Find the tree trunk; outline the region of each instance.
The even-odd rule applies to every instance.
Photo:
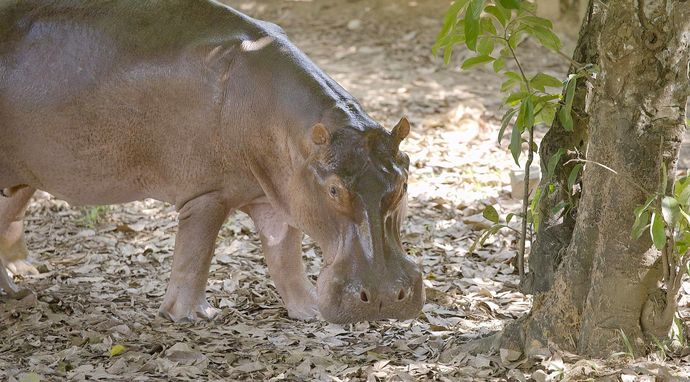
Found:
[[[500,347],[515,350],[523,350],[529,355],[533,347],[546,347],[549,343],[587,355],[602,356],[625,349],[621,332],[634,344],[645,345],[651,340],[644,331],[649,309],[664,310],[666,302],[648,303],[661,293],[657,286],[662,278],[658,251],[652,250],[648,234],[637,240],[631,240],[631,229],[634,219],[633,210],[659,189],[661,162],[665,162],[670,174],[674,171],[685,126],[685,109],[688,96],[688,62],[690,58],[690,3],[686,0],[648,0],[645,6],[643,1],[620,0],[595,1],[588,19],[594,35],[593,42],[599,52],[597,62],[600,72],[588,95],[589,115],[587,162],[582,181],[583,190],[571,239],[556,273],[552,287],[548,292],[535,296],[533,308],[529,315],[509,325],[504,332]],[[672,321],[667,320],[662,323],[655,322],[654,333],[668,332]],[[608,166],[614,173],[598,164]]]

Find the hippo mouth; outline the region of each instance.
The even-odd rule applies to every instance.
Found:
[[[421,310],[425,301],[425,293],[421,273],[415,264],[414,271],[401,277],[382,277],[380,272],[372,272],[372,278],[360,277],[348,277],[352,273],[344,272],[339,263],[324,266],[318,278],[316,287],[319,312],[326,321],[338,324],[345,324],[366,321],[373,321],[389,319],[406,320],[415,318]],[[362,281],[367,279],[375,281],[371,282]],[[357,272],[354,276],[362,276]],[[389,272],[389,276],[396,272]]]

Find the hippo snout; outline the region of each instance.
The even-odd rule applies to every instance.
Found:
[[[339,273],[337,268],[331,267],[322,271],[317,284],[318,303],[320,312],[323,318],[330,322],[340,324],[387,319],[394,319],[403,320],[415,318],[420,312],[425,301],[425,296],[421,272],[415,265],[406,269],[399,269],[395,272],[360,272],[343,275]]]

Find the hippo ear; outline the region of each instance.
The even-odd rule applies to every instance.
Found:
[[[311,137],[314,144],[318,145],[322,145],[326,144],[330,142],[330,134],[324,125],[320,123],[313,126],[312,131]]]
[[[398,123],[393,129],[391,133],[395,140],[397,144],[407,137],[410,131],[410,125],[408,120],[406,117],[402,117]]]

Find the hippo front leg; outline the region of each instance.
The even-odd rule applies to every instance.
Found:
[[[193,321],[197,319],[211,319],[217,314],[217,310],[208,303],[205,296],[208,275],[218,233],[230,210],[217,193],[208,193],[189,201],[179,210],[179,230],[176,238],[171,276],[162,306],[159,311],[160,315],[175,322],[184,321]]]
[[[309,320],[317,318],[318,312],[316,293],[314,286],[307,276],[302,258],[302,233],[297,229],[288,225],[273,209],[269,203],[253,204],[244,210],[250,214],[260,235],[269,273],[284,303],[290,318],[302,320]]]
[[[39,273],[37,269],[27,261],[28,256],[28,252],[25,240],[23,219],[31,198],[36,189],[28,187],[20,187],[2,190],[5,197],[0,197],[0,259],[11,272],[16,275],[35,275]]]

